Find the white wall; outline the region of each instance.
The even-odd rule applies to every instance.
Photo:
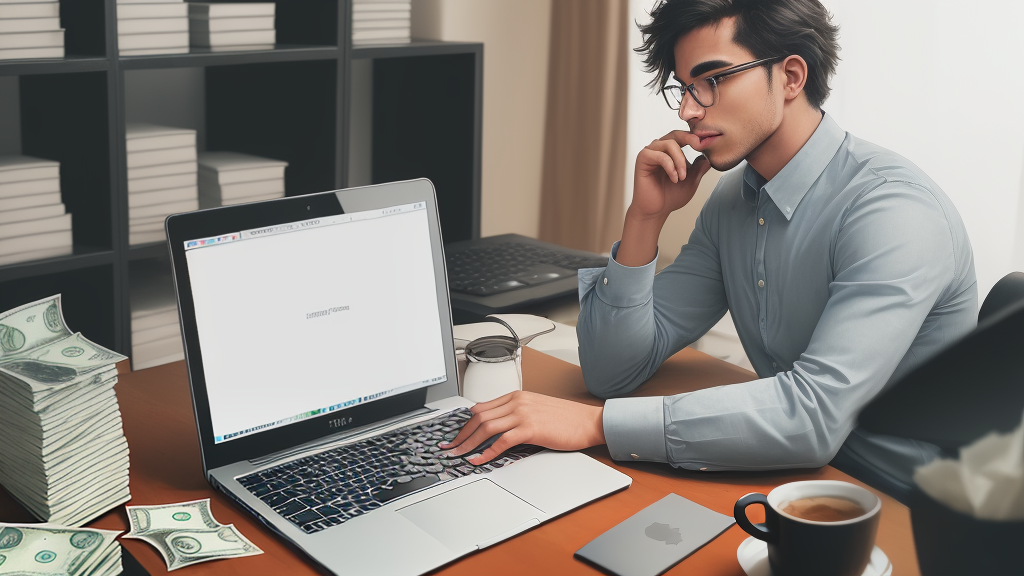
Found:
[[[413,38],[480,42],[484,43],[482,195],[481,231],[484,236],[513,232],[536,238],[539,230],[540,191],[547,88],[548,54],[551,0],[413,0],[412,34]]]
[[[841,61],[833,86],[833,93],[824,107],[843,128],[862,138],[898,152],[926,171],[954,202],[965,223],[972,242],[979,285],[979,296],[983,298],[997,280],[1011,270],[1024,270],[1024,204],[1024,78],[1024,35],[1019,31],[1024,18],[1024,2],[1013,0],[978,0],[969,4],[947,0],[824,0],[840,27]]]

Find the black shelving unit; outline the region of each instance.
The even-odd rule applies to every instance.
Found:
[[[230,150],[287,160],[286,195],[293,196],[346,187],[349,177],[350,124],[354,111],[350,101],[353,59],[372,63],[372,142],[354,143],[372,149],[372,183],[419,177],[430,177],[437,188],[446,242],[479,237],[483,45],[475,43],[419,41],[401,45],[351,46],[351,0],[310,0],[277,2],[276,11],[277,48],[244,52],[213,52],[197,48],[186,54],[118,57],[116,0],[61,0],[61,23],[65,30],[65,59],[0,61],[0,76],[18,76],[22,154],[60,161],[62,200],[73,215],[74,255],[0,266],[0,311],[60,292],[69,325],[99,343],[130,356],[132,269],[152,268],[154,261],[168,265],[166,243],[128,246],[128,205],[125,130],[128,99],[126,75],[173,69],[201,69],[205,124],[200,127],[207,150]],[[396,145],[408,153],[395,154]]]

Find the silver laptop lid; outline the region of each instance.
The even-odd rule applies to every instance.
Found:
[[[167,227],[193,397],[205,470],[263,455],[420,408],[424,403],[457,394],[457,378],[443,253],[433,188],[429,180],[421,179],[177,215],[168,218]]]

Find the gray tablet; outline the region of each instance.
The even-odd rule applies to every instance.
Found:
[[[575,553],[574,557],[582,559],[618,576],[655,576],[664,572],[715,538],[735,523],[733,518],[716,512],[673,493],[654,503],[597,537]]]

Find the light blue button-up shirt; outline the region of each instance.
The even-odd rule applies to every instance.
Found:
[[[842,448],[883,472],[907,484],[913,467],[935,456],[933,446],[855,431],[857,412],[889,384],[972,329],[977,322],[977,289],[971,248],[964,225],[950,200],[920,169],[898,155],[846,133],[826,114],[808,142],[772,180],[767,181],[745,163],[724,174],[698,217],[694,231],[673,264],[655,276],[655,262],[634,269],[615,262],[616,243],[607,268],[580,270],[579,354],[586,384],[593,394],[608,398],[627,394],[649,378],[667,358],[701,337],[729,310],[746,353],[760,379],[668,397],[612,399],[605,405],[604,430],[612,458],[669,462],[682,468],[708,470],[759,470],[823,466]]]

